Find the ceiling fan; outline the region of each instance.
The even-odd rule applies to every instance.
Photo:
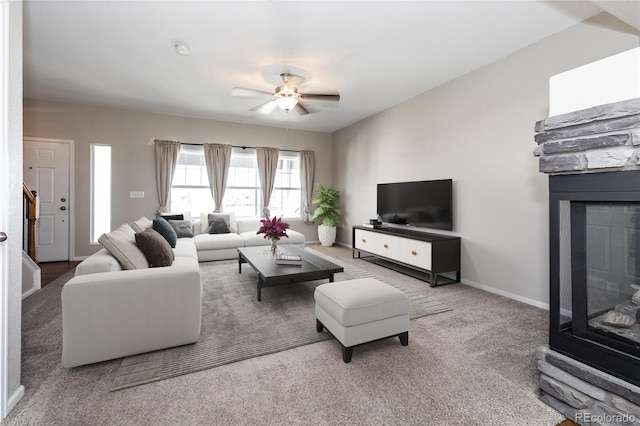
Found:
[[[280,74],[283,84],[275,88],[274,92],[270,92],[240,87],[233,87],[232,96],[271,96],[272,99],[249,110],[264,114],[268,114],[274,111],[278,106],[287,113],[292,110],[297,111],[300,115],[305,115],[311,112],[300,102],[304,100],[339,101],[341,96],[337,93],[328,94],[313,94],[300,92],[297,87],[304,81],[304,77],[287,73]]]

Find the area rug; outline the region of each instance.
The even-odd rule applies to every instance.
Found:
[[[256,301],[256,274],[246,263],[242,268],[242,274],[238,273],[238,261],[217,261],[200,264],[203,287],[202,325],[200,339],[197,343],[124,358],[113,382],[112,391],[158,381],[300,346],[327,340],[333,338],[326,332],[316,333],[313,294],[316,286],[327,282],[327,280],[264,288],[261,302]],[[389,283],[409,295],[411,303],[410,318],[417,318],[451,310],[446,305],[426,298],[423,294]],[[373,276],[368,272],[314,251],[314,253],[344,267],[344,272],[335,275],[335,282]]]

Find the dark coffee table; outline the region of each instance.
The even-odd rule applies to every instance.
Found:
[[[242,273],[242,263],[248,263],[257,274],[257,300],[261,302],[261,288],[329,278],[329,282],[333,282],[335,273],[343,272],[344,268],[293,245],[279,245],[278,252],[301,256],[303,265],[279,265],[275,263],[275,256],[271,254],[269,246],[244,247],[238,248],[238,255],[239,273]]]

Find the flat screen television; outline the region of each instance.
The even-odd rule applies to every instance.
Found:
[[[394,224],[429,228],[452,231],[452,179],[394,183],[377,184],[377,211],[383,222]]]

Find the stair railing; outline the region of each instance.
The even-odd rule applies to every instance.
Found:
[[[37,192],[29,189],[27,185],[23,181],[23,190],[24,208],[25,218],[27,221],[27,228],[26,237],[27,246],[26,251],[28,255],[33,261],[37,263],[36,256],[36,224],[38,216],[38,207]],[[23,241],[25,238],[23,234]]]

